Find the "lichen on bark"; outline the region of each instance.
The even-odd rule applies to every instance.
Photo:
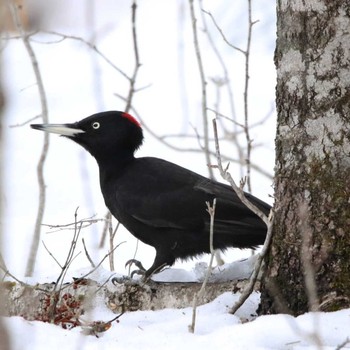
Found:
[[[281,307],[295,315],[307,311],[310,303],[310,296],[305,289],[305,268],[301,254],[303,241],[307,231],[311,236],[307,249],[312,265],[312,272],[317,291],[318,301],[321,309],[332,310],[350,305],[350,85],[350,3],[339,0],[331,1],[311,0],[307,2],[303,1],[282,0],[277,3],[277,44],[275,56],[277,71],[277,81],[276,96],[278,115],[278,123],[276,141],[275,209],[274,238],[267,262],[266,279],[262,287],[261,313],[278,312]]]

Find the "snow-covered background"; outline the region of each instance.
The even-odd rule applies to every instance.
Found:
[[[140,1],[137,10],[137,31],[141,65],[135,88],[146,88],[135,94],[133,105],[148,128],[160,136],[186,133],[195,135],[194,128],[202,135],[201,94],[200,79],[194,50],[188,1]],[[6,159],[5,232],[9,237],[6,241],[5,260],[15,275],[23,273],[34,227],[38,201],[36,169],[43,141],[43,133],[33,130],[28,126],[12,127],[40,114],[41,110],[38,92],[30,60],[21,40],[13,39],[3,41],[4,78],[7,101],[5,116]],[[114,94],[126,96],[129,88],[128,81],[83,43],[72,39],[61,40],[58,35],[41,34],[34,36],[32,44],[38,60],[48,100],[50,123],[74,122],[102,110],[123,110],[126,104]],[[99,186],[98,171],[95,160],[80,147],[66,139],[52,135],[45,171],[47,198],[44,220],[45,224],[65,224],[74,221],[74,212],[78,206],[79,219],[91,217],[102,218],[106,212]],[[52,20],[40,24],[44,29],[94,41],[98,49],[118,67],[131,76],[134,68],[134,58],[131,29],[131,4],[127,1],[106,1],[102,4],[87,1],[53,2],[54,15],[45,13]],[[270,113],[274,99],[275,72],[272,58],[274,46],[274,6],[268,7],[261,2],[254,5],[254,17],[260,21],[255,25],[252,43],[249,102],[251,124],[257,123]],[[213,7],[203,3],[203,8],[211,12],[233,45],[245,48],[247,31],[247,5],[244,0],[228,8],[224,0]],[[243,123],[244,55],[226,45],[207,15],[207,23],[229,71],[234,95],[235,113],[238,122]],[[137,154],[164,158],[204,175],[209,174],[203,153],[177,152],[165,146],[145,131],[145,143]],[[273,114],[264,124],[251,130],[251,137],[258,146],[252,153],[252,162],[273,175],[275,118]],[[216,89],[210,79],[223,77],[223,72],[209,45],[201,25],[199,8],[196,7],[205,73],[208,78],[208,106],[215,109]],[[71,231],[52,232],[44,226],[42,239],[57,258],[64,258],[71,239]],[[124,229],[117,233],[116,243],[126,241],[115,253],[117,271],[125,274],[124,263],[134,255],[136,242]],[[252,179],[253,193],[271,204],[272,180],[253,171]],[[89,251],[97,261],[106,253],[106,249],[97,250],[103,223],[83,232]],[[42,277],[59,269],[41,244],[35,273]],[[137,257],[148,267],[154,259],[154,249],[140,244]],[[199,148],[195,137],[191,139],[172,138],[167,141],[179,148]],[[221,92],[220,112],[231,117],[224,86]],[[222,144],[222,152],[237,159],[236,149],[229,142]],[[240,181],[241,173],[239,167],[232,163],[231,170],[236,180]],[[82,253],[75,261],[76,267],[89,263]],[[240,257],[242,252],[232,250],[236,257]],[[241,142],[245,146],[243,134]],[[243,252],[247,256],[251,252]]]
[[[254,321],[242,324],[241,320],[253,318],[260,297],[255,292],[235,316],[226,313],[237,297],[227,293],[211,303],[199,308],[195,335],[189,334],[187,328],[191,320],[191,309],[127,313],[101,338],[82,335],[79,329],[65,331],[56,326],[14,318],[6,320],[13,342],[13,349],[42,349],[47,347],[73,349],[119,348],[190,349],[217,347],[221,349],[286,349],[313,348],[316,344],[309,332],[315,329],[325,347],[333,348],[350,335],[350,310],[324,315],[305,315],[296,319],[284,315],[260,317]],[[188,1],[143,0],[137,3],[137,33],[141,65],[136,86],[139,90],[134,97],[133,105],[148,128],[158,135],[194,134],[193,127],[202,135],[201,94],[199,74],[194,51]],[[5,127],[5,173],[3,257],[9,270],[19,279],[25,280],[24,273],[33,232],[38,203],[36,168],[44,136],[28,126],[12,127],[40,114],[40,101],[30,60],[20,39],[5,39],[2,44],[4,86],[6,94]],[[50,123],[74,122],[102,110],[123,110],[126,104],[115,95],[127,96],[129,86],[127,80],[83,42],[73,39],[62,40],[58,35],[39,33],[33,37],[32,44],[38,60],[48,100]],[[46,31],[54,31],[93,42],[102,53],[130,76],[135,66],[131,30],[131,1],[113,0],[94,1],[82,0],[41,1],[27,0],[28,7],[44,15],[39,26]],[[91,217],[102,218],[106,211],[99,187],[98,170],[94,160],[73,142],[53,135],[50,139],[50,148],[45,168],[47,195],[44,223],[53,225],[73,222],[76,208],[80,219]],[[252,126],[270,115],[264,123],[251,129],[251,137],[257,146],[252,152],[252,162],[273,175],[275,122],[274,103],[275,72],[273,62],[275,34],[275,3],[267,0],[254,0],[253,5],[253,20],[259,20],[253,28],[250,68],[249,116]],[[236,46],[245,49],[247,37],[247,0],[215,1],[202,1],[202,8],[212,13],[228,40]],[[235,119],[243,124],[244,56],[226,44],[209,17],[205,16],[208,27],[229,71],[234,97]],[[204,175],[208,174],[205,158],[201,153],[173,151],[145,131],[145,142],[137,156],[149,155],[167,159]],[[199,7],[196,2],[200,42],[205,71],[208,81],[208,106],[214,109],[218,100],[217,88],[211,81],[223,78],[223,71],[209,44],[203,29]],[[71,242],[72,231],[50,232],[49,228],[43,227],[41,239],[58,261],[63,263]],[[56,280],[60,269],[41,243],[32,281],[44,282]],[[126,241],[115,252],[115,271],[126,275],[125,262],[135,255],[136,240],[122,228],[117,233],[116,244]],[[91,258],[97,263],[108,252],[108,246],[98,248],[102,226],[102,222],[82,231]],[[270,203],[273,192],[271,179],[253,170],[252,178],[253,194]],[[196,275],[194,268],[199,261],[209,261],[206,255],[185,263],[177,262],[167,278],[176,279],[180,274],[192,277]],[[68,276],[79,276],[80,270],[90,266],[80,244],[77,251],[83,251],[73,262]],[[139,243],[136,256],[148,268],[154,259],[154,249]],[[196,137],[166,139],[175,146],[181,148],[198,148]],[[220,90],[220,113],[232,116],[224,85]],[[250,252],[229,250],[223,258],[228,262],[250,256]],[[96,318],[110,320],[114,315],[101,305],[96,307]],[[238,158],[232,144],[223,142],[222,152]],[[241,171],[233,162],[230,168],[235,180],[240,181]],[[107,274],[108,262],[103,275]]]

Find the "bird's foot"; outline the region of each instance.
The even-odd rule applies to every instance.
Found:
[[[132,279],[135,274],[143,276],[144,279],[146,275],[146,270],[143,266],[141,262],[135,259],[131,259],[126,262],[125,267],[128,267],[129,265],[130,269],[132,265],[134,265],[139,269],[133,270],[130,274],[130,276]]]
[[[111,281],[115,286],[120,285],[127,285],[131,286],[136,285],[138,286],[141,285],[140,281],[138,280],[132,279],[131,277],[127,276],[123,276],[119,277],[115,277],[111,279]]]

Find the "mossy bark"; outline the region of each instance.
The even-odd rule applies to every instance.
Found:
[[[277,41],[275,60],[278,75],[276,93],[277,100],[278,122],[276,141],[275,214],[273,241],[266,261],[267,266],[262,286],[262,296],[260,312],[264,314],[284,311],[294,314],[301,314],[311,309],[334,310],[350,306],[350,2],[342,0],[313,0],[307,1],[277,0]]]

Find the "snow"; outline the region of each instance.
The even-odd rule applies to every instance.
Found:
[[[213,283],[226,282],[234,280],[245,279],[249,278],[253,269],[257,256],[256,254],[250,257],[222,265],[214,266],[208,281]],[[208,264],[205,262],[197,262],[192,270],[188,270],[172,268],[165,269],[153,277],[153,281],[162,282],[170,281],[177,282],[203,282],[206,276],[208,268]]]
[[[317,336],[324,349],[333,349],[350,336],[350,309],[331,313],[306,314],[295,318],[287,315],[255,316],[260,296],[255,291],[235,315],[228,314],[228,310],[238,298],[239,294],[225,293],[210,303],[198,307],[195,334],[187,332],[192,316],[192,308],[130,312],[123,315],[109,330],[97,337],[83,334],[81,328],[65,330],[55,325],[13,317],[3,319],[11,337],[12,349],[139,349],[275,349],[317,349]],[[5,174],[3,255],[8,268],[16,277],[29,283],[56,281],[60,269],[41,243],[34,277],[24,278],[24,272],[36,216],[38,193],[36,175],[36,167],[42,144],[42,135],[26,126],[10,128],[40,114],[40,104],[31,65],[22,43],[17,39],[4,42],[3,57],[3,73],[7,104],[5,114]],[[142,64],[136,87],[147,87],[135,95],[134,105],[149,128],[159,134],[192,132],[192,125],[201,130],[200,99],[200,84],[193,48],[187,1],[163,1],[139,1],[137,23],[140,54]],[[113,94],[127,94],[128,85],[126,80],[82,42],[71,40],[48,44],[59,39],[56,35],[40,34],[33,45],[44,80],[52,123],[73,122],[98,111],[111,109],[122,110],[126,104]],[[44,223],[53,225],[73,222],[77,206],[79,219],[104,216],[105,208],[98,184],[98,171],[94,160],[79,147],[65,139],[52,136],[45,172],[47,195]],[[61,0],[52,2],[28,1],[31,5],[42,9],[51,19],[40,23],[43,28],[96,40],[99,50],[129,75],[133,71],[133,54],[130,27],[130,4],[125,1],[90,2]],[[254,17],[260,20],[254,26],[251,61],[250,98],[250,112],[252,125],[264,118],[273,106],[275,78],[273,62],[274,36],[274,4],[253,0]],[[212,13],[230,40],[239,47],[245,47],[246,1],[203,3],[203,7]],[[146,141],[138,156],[150,155],[167,159],[205,175],[207,171],[204,157],[196,153],[178,153],[161,144],[146,132]],[[235,99],[235,110],[238,120],[243,121],[242,89],[244,76],[243,55],[227,47],[208,19],[209,26],[230,70]],[[275,124],[274,115],[263,125],[250,130],[255,143],[260,146],[253,150],[252,160],[272,174],[274,161],[273,145]],[[248,252],[233,250],[225,254],[226,265],[214,267],[211,279],[218,282],[230,279],[248,278],[255,258]],[[154,277],[160,281],[201,281],[206,271],[208,256],[203,256],[188,262],[178,263]],[[66,230],[56,231],[44,226],[41,237],[49,250],[62,265],[65,260],[72,238],[72,231]],[[136,240],[121,228],[117,233],[116,244],[123,242],[114,253],[116,274],[127,274],[124,263],[135,255]],[[99,223],[81,231],[90,254],[96,264],[106,253],[109,247],[97,248],[103,223]],[[76,257],[67,273],[66,280],[82,275],[91,270],[79,239]],[[201,37],[205,70],[208,77],[217,78],[222,74],[207,42]],[[253,170],[253,193],[271,203],[271,181]],[[83,316],[86,321],[109,320],[116,316],[102,304],[95,305],[93,313]],[[140,243],[135,256],[146,266],[150,266],[154,257],[154,249]],[[110,277],[107,260],[103,267],[89,277],[104,281]],[[172,139],[173,144],[179,147],[197,147],[197,140]],[[208,84],[209,105],[215,107],[217,92],[214,84]],[[227,98],[223,89],[221,90],[222,114],[230,115]],[[235,154],[229,143],[222,143],[222,152]],[[238,182],[240,169],[231,163],[231,172]]]
[[[97,337],[83,335],[81,329],[77,328],[67,331],[53,325],[36,321],[27,321],[19,317],[6,318],[6,326],[11,330],[13,350],[28,349],[93,349],[102,348],[137,349],[141,347],[145,349],[233,349],[317,349],[317,344],[315,336],[320,338],[322,349],[333,349],[345,340],[349,335],[350,310],[316,314],[306,314],[295,318],[288,315],[277,315],[261,316],[249,322],[245,321],[250,319],[259,298],[256,292],[249,298],[246,304],[236,315],[232,315],[227,312],[230,305],[234,303],[237,297],[231,293],[224,293],[212,302],[198,308],[196,329],[194,334],[188,333],[188,326],[191,321],[192,312],[191,308],[177,310],[169,309],[158,311],[141,311],[124,314],[120,319],[120,323],[114,323],[111,329]],[[317,329],[313,328],[317,317]],[[106,318],[114,316],[105,314]]]

